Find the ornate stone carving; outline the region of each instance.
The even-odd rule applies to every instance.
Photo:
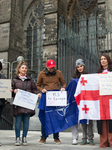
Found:
[[[69,0],[67,10],[67,12],[71,19],[75,16],[77,19],[78,21],[82,15],[86,18],[88,18],[91,13],[96,14],[97,14],[98,9],[97,8],[98,4],[97,6],[97,0]]]
[[[35,26],[36,22],[38,25],[39,26],[41,26],[43,22],[44,12],[44,6],[43,1],[42,3],[41,1],[37,3],[35,8],[34,9],[30,14],[29,19],[29,25],[33,26],[31,27]]]

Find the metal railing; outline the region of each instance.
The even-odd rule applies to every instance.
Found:
[[[13,128],[13,122],[12,122],[7,118],[3,115],[1,116],[0,125],[0,129],[5,130],[12,130]]]
[[[105,53],[109,54],[112,59],[112,18],[112,14],[109,10],[105,9],[106,10],[102,12],[106,14],[101,15],[101,13],[99,10],[99,15],[91,14],[89,18],[87,19],[82,16],[79,21],[74,17],[71,21],[67,20],[65,21],[62,16],[59,19],[58,42],[58,69],[61,70],[67,83],[67,85],[70,81],[72,76],[73,76],[75,67],[75,61],[80,58],[84,60],[86,67],[89,73],[96,73],[98,68],[99,58],[100,54]],[[110,18],[111,20],[108,19]]]

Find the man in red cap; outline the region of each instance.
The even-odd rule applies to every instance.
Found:
[[[62,74],[61,71],[57,70],[56,68],[55,61],[53,60],[48,60],[46,64],[46,68],[42,71],[40,72],[38,76],[36,86],[37,84],[37,90],[43,93],[46,93],[47,91],[48,89],[48,91],[59,90],[59,83],[61,84],[62,88],[60,90],[62,91],[60,92],[65,91],[66,85],[66,83]],[[41,140],[38,142],[41,144],[46,142],[46,135],[44,130],[42,126],[41,127],[41,135],[42,133]],[[54,142],[59,144],[60,143],[62,142],[59,139],[59,133],[55,133],[54,135],[53,133],[54,141]]]

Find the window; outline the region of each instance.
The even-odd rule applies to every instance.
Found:
[[[80,42],[80,46],[83,47],[85,47],[85,43],[87,48],[88,47],[90,52],[93,52],[95,55],[97,44],[97,35],[98,19],[97,15],[98,13],[98,9],[97,0],[88,0],[90,1],[84,0],[79,0],[75,1],[72,8],[74,9],[70,10],[72,14],[72,28],[75,33],[76,33],[76,37],[77,35]]]
[[[39,73],[43,68],[43,50],[44,34],[44,24],[43,22],[44,18],[43,20],[44,15],[43,17],[44,10],[44,6],[41,2],[39,3],[38,3],[36,7],[31,13],[29,17],[29,21],[27,29],[26,45],[29,52],[28,53],[28,65],[29,69],[33,70],[36,72],[32,75],[32,79],[33,78],[35,82]]]

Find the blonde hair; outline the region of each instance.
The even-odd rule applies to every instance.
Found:
[[[26,65],[28,69],[27,63],[25,61],[21,61],[17,66],[16,70],[16,74],[19,75],[20,71],[19,73],[19,69],[20,69],[22,65]]]

